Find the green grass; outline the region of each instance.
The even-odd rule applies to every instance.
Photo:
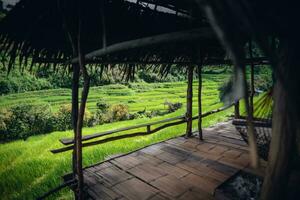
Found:
[[[54,132],[49,134],[29,137],[26,141],[20,140],[4,144],[0,144],[0,194],[2,199],[33,199],[41,195],[51,189],[57,186],[61,183],[61,176],[71,171],[71,152],[67,152],[54,155],[50,153],[50,149],[58,148],[62,146],[58,141],[62,137],[72,137],[72,131],[66,131],[64,132]],[[95,104],[98,98],[105,98],[110,104],[121,103],[127,103],[131,112],[145,109],[150,110],[159,110],[164,109],[163,104],[165,100],[185,103],[186,83],[182,82],[175,83],[137,84],[130,87],[117,85],[91,88],[88,104],[88,108],[91,110],[95,109]],[[83,154],[83,160],[84,166],[94,164],[103,160],[110,155],[129,152],[150,144],[181,135],[185,132],[185,124],[183,124],[162,130],[154,134],[146,136],[120,140],[91,147],[84,148]],[[0,108],[17,104],[25,101],[35,104],[49,102],[56,110],[59,105],[70,102],[70,90],[62,89],[57,90],[40,91],[10,95],[0,97]],[[210,110],[223,106],[219,101],[217,89],[226,77],[225,75],[204,75],[203,88],[203,113]],[[186,108],[182,108],[176,112],[163,116],[150,119],[146,118],[112,123],[89,128],[84,128],[83,133],[89,134],[147,122],[159,120],[184,114]],[[224,121],[228,116],[233,113],[233,108],[210,116],[203,119],[203,125],[206,127],[220,121]],[[69,189],[65,189],[60,192],[52,196],[51,199],[72,199],[72,193]],[[194,84],[194,97],[193,113],[197,114],[197,81]],[[193,126],[196,131],[197,123],[195,120]],[[126,131],[118,134],[123,134],[130,133],[130,131]]]

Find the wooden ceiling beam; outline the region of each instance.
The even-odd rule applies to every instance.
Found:
[[[92,60],[97,57],[105,56],[106,55],[120,52],[130,50],[141,48],[145,48],[149,46],[153,46],[158,45],[170,43],[176,43],[192,41],[203,39],[215,39],[215,35],[212,29],[207,27],[202,27],[204,28],[192,29],[192,30],[176,32],[157,35],[155,36],[148,37],[117,43],[98,50],[93,51],[85,55],[86,62],[87,61]],[[71,60],[71,63],[78,63],[79,60],[78,57]]]
[[[165,65],[170,64],[181,65],[185,65],[198,64],[197,62],[189,61],[138,61],[109,61],[93,60],[90,60],[86,61],[86,64],[134,64],[139,65],[137,64],[144,65],[150,64]],[[249,58],[245,59],[245,64],[248,65],[252,63],[255,65],[268,65],[270,64],[269,60],[265,57],[258,57],[251,59]],[[227,59],[226,60],[222,59],[209,59],[205,61],[203,65],[232,65],[232,61]],[[52,63],[63,64],[68,63],[68,60],[64,59],[46,59],[40,58],[42,59],[35,59],[35,63]]]

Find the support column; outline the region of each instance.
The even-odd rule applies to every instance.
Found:
[[[193,89],[193,73],[194,67],[195,66],[192,65],[188,66],[188,71],[187,69],[188,75],[188,79],[187,94],[187,98],[186,107],[187,105],[186,112],[186,118],[187,122],[186,133],[186,137],[190,137],[192,134],[192,113]]]
[[[90,84],[90,78],[87,71],[85,63],[85,59],[81,43],[82,27],[81,14],[79,10],[79,16],[78,35],[77,42],[79,62],[80,69],[82,73],[84,82],[81,97],[81,101],[78,116],[77,122],[76,133],[75,144],[74,144],[77,157],[76,161],[77,187],[77,195],[79,200],[81,200],[85,198],[83,188],[84,190],[84,180],[82,162],[82,131],[86,104],[88,96]]]
[[[268,165],[267,167],[261,194],[261,200],[278,200],[287,198],[290,173],[292,172],[293,161],[296,155],[296,135],[300,136],[300,108],[299,104],[300,98],[300,90],[298,86],[300,85],[300,80],[298,76],[300,72],[299,65],[299,56],[300,56],[298,48],[300,43],[298,36],[294,38],[281,38],[280,43],[280,56],[279,60],[281,61],[277,67],[275,72],[276,76],[276,83],[274,89],[274,103],[272,129],[272,137],[269,154]]]
[[[240,117],[240,111],[239,107],[240,107],[238,98],[236,101],[235,99],[234,108],[234,115],[235,119],[241,118]]]
[[[254,68],[253,57],[252,46],[252,42],[250,39],[249,44],[249,54],[251,62],[250,77],[250,85],[249,106],[250,112],[254,113],[254,100],[253,102],[255,92],[254,85]]]
[[[202,127],[202,67],[199,63],[198,68],[198,83],[199,81],[198,86],[198,117],[199,115],[198,121],[198,125],[199,139],[202,140],[203,140]]]

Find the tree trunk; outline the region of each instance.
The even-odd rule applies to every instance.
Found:
[[[198,116],[199,116],[198,120],[198,124],[199,138],[201,140],[203,140],[202,127],[202,116],[201,118],[202,114],[202,66],[200,65],[198,65],[198,82],[199,80],[198,87]]]
[[[193,71],[194,67],[191,65],[189,66],[188,67],[188,80],[187,95],[187,99],[186,106],[187,104],[186,114],[187,124],[186,133],[186,137],[190,137],[192,134],[192,113],[193,89]]]
[[[280,62],[275,72],[277,78],[274,90],[274,104],[272,130],[272,139],[269,154],[269,160],[265,176],[261,195],[261,199],[266,200],[273,200],[286,199],[288,188],[289,176],[292,170],[292,161],[295,155],[296,138],[296,134],[299,134],[300,124],[299,115],[300,117],[300,105],[299,107],[300,93],[299,88],[300,82],[299,75],[300,71],[299,66],[299,53],[298,48],[300,44],[299,39],[295,38],[282,38],[280,41]]]

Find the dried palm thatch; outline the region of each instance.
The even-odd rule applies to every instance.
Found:
[[[181,1],[164,1],[154,7],[149,6],[156,1],[147,1],[140,3],[135,1],[115,0],[111,0],[99,1],[95,0],[79,1],[82,11],[82,46],[83,52],[91,52],[96,50],[100,47],[107,47],[120,42],[143,38],[166,33],[189,30],[202,27],[206,27],[209,32],[206,37],[198,38],[198,42],[192,41],[170,42],[167,44],[154,44],[141,48],[121,51],[116,53],[110,53],[90,59],[87,63],[96,64],[94,63],[124,64],[133,63],[135,64],[160,63],[167,69],[169,64],[176,63],[190,64],[197,62],[195,54],[196,50],[200,48],[209,57],[223,59],[225,52],[220,46],[208,24],[204,17],[199,12],[195,12],[195,3],[184,3]],[[69,60],[74,57],[74,50],[69,41],[77,38],[78,22],[78,14],[77,3],[71,0],[46,0],[42,1],[36,0],[24,0],[19,2],[0,24],[0,41],[1,47],[0,52],[3,57],[11,57],[7,68],[9,72],[13,66],[17,58],[21,66],[31,68],[37,63],[41,63],[46,67],[52,66],[54,69],[59,66],[67,66]],[[66,32],[67,28],[69,32],[69,36]]]

